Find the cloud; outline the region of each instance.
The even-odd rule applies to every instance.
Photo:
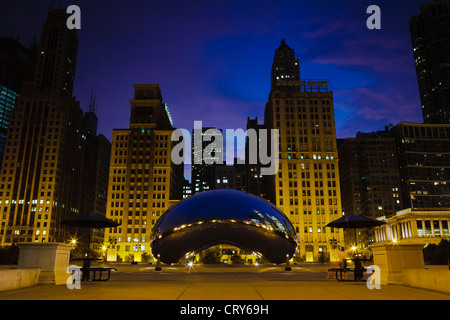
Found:
[[[410,90],[410,94],[404,94],[406,92],[395,87],[388,88],[383,85],[378,84],[372,86],[356,88],[351,90],[338,90],[334,92],[335,102],[336,128],[338,137],[352,137],[359,131],[367,132],[381,130],[387,125],[391,124],[396,125],[399,121],[422,122],[420,104],[420,100],[414,90]]]

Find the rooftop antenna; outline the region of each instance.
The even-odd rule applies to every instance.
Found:
[[[54,4],[54,0],[51,0],[50,3],[49,7],[49,11],[53,10]]]
[[[96,101],[96,93],[94,93],[94,98],[93,107],[93,111],[96,115],[97,110]]]
[[[95,94],[92,88],[91,93],[90,101],[89,106],[89,110],[87,111],[94,113],[95,115],[96,111],[96,92]]]

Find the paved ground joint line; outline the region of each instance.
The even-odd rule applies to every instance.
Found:
[[[176,299],[176,300],[180,300],[181,297],[186,291],[189,287],[188,285],[180,294]]]
[[[253,286],[253,287],[258,294],[261,298],[263,300],[265,300],[257,289],[257,288]]]

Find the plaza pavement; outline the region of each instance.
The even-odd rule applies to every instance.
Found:
[[[292,266],[292,271],[284,272],[284,266],[245,266],[239,267],[195,266],[191,269],[183,266],[164,266],[160,272],[154,271],[154,266],[144,265],[123,265],[112,265],[117,268],[118,272],[112,272],[110,280],[105,282],[81,282],[81,289],[74,289],[70,290],[64,285],[39,284],[31,287],[8,291],[0,292],[0,300],[183,300],[337,300],[450,300],[449,294],[401,285],[382,285],[380,289],[368,289],[365,282],[339,282],[334,279],[327,279],[327,265],[308,265]]]

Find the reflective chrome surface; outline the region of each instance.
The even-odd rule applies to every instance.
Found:
[[[294,229],[286,216],[271,203],[261,198],[237,190],[213,190],[199,193],[179,202],[167,210],[157,222],[152,231],[152,252],[154,256],[160,255],[161,261],[165,263],[175,263],[182,258],[197,253],[214,245],[227,244],[261,255],[271,263],[284,263],[288,254],[291,258],[296,246]]]

